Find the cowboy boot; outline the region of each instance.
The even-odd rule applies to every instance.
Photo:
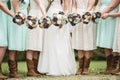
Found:
[[[106,61],[107,65],[106,63],[107,67],[106,65],[106,71],[102,72],[99,73],[103,74],[110,74],[113,69],[112,67],[113,63],[112,60],[113,62],[112,58],[113,60],[113,55],[110,55],[106,57]]]
[[[107,66],[106,73],[108,74],[112,72],[112,69],[113,71],[116,66],[117,66],[115,62],[114,64],[114,58],[113,55],[109,55],[108,57],[107,55]],[[112,66],[114,65],[115,67]]]
[[[83,57],[79,59],[79,67],[77,72],[76,75],[81,75],[83,71],[84,63],[84,57]]]
[[[119,65],[118,69],[114,70],[115,71],[111,74],[120,75],[120,57],[119,55],[118,65]]]
[[[8,77],[3,75],[2,73],[1,64],[0,62],[0,79],[7,79]]]
[[[114,73],[114,75],[120,75],[120,62],[119,62],[119,67],[118,70],[116,71],[116,73]],[[120,60],[119,60],[120,61]]]
[[[84,67],[82,75],[83,74],[84,75],[88,75],[89,73],[89,69],[91,58],[86,58],[85,56],[84,61]]]
[[[113,56],[113,62],[112,60],[113,65],[112,66],[113,70],[110,72],[113,74],[118,72],[119,71],[119,67],[117,70],[117,65],[119,61],[119,56]]]
[[[34,62],[31,60],[27,59],[27,70],[28,68],[27,76],[37,76],[39,75],[35,72],[34,67]]]
[[[39,73],[37,69],[38,65],[38,60],[37,59],[33,59],[34,65],[34,70],[37,74],[41,75],[41,73]]]
[[[9,60],[8,63],[10,74],[9,76],[11,77],[18,78],[23,76],[20,74],[18,74],[17,65],[17,61],[15,61]]]

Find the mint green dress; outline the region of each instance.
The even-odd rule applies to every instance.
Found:
[[[110,17],[109,18],[102,20],[104,19],[100,19],[98,22],[97,29],[97,46],[99,47],[112,49],[113,45],[115,31],[116,23],[116,18]],[[111,0],[100,0],[102,5],[101,4],[100,11],[102,11],[106,8],[108,7],[111,2]],[[112,13],[117,12],[118,11],[118,7],[116,8],[109,13]]]
[[[7,38],[8,34],[7,36],[7,30],[9,26],[7,24],[8,15],[6,14],[1,10],[0,11],[0,46],[4,47],[2,46],[8,46],[8,41],[7,43],[8,36]],[[2,0],[2,2],[6,7],[7,5],[8,0]]]
[[[15,25],[12,21],[12,18],[10,18],[11,23],[10,21],[9,26],[10,24],[9,28],[8,32],[9,32],[8,42],[9,42],[8,48],[9,50],[24,51],[26,50],[26,43],[27,29],[26,24],[20,26],[16,24]],[[24,3],[20,3],[19,10],[19,12],[21,12],[25,14],[27,17],[28,12],[27,8],[29,4],[29,0],[24,0]],[[11,6],[11,11],[14,12],[13,6],[12,8]]]

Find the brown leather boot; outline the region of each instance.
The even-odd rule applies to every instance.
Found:
[[[1,64],[0,62],[0,79],[7,79],[8,77],[3,75],[2,73]]]
[[[110,74],[112,72],[113,68],[112,65],[113,67],[113,55],[110,55],[106,57],[106,61],[107,65],[106,63],[107,67],[106,65],[106,71],[102,72],[99,73],[104,74]]]
[[[27,70],[28,68],[27,76],[37,76],[39,75],[35,72],[34,68],[34,64],[32,60],[28,60],[27,58]]]
[[[120,55],[118,61],[118,67],[119,65],[118,69],[114,70],[112,73],[113,74],[119,74],[120,70]]]
[[[117,71],[115,71],[117,72],[113,74],[116,75],[120,75],[120,59],[119,62],[119,67]]]
[[[84,58],[84,66],[83,73],[81,74],[86,75],[90,74],[89,73],[89,67],[91,59],[91,58],[86,59],[88,58]]]
[[[17,65],[17,61],[15,61],[9,60],[8,63],[10,74],[9,76],[14,78],[18,78],[23,76],[20,74],[18,74]]]
[[[108,57],[107,55],[106,61],[107,59],[107,63],[106,74],[108,74],[112,72],[113,69],[114,71],[113,66],[114,62],[113,61],[114,58],[113,55],[109,55]],[[116,64],[115,63],[115,65],[116,65]]]
[[[112,60],[113,65],[112,63],[112,68],[113,70],[111,72],[112,74],[118,72],[119,69],[117,69],[117,65],[119,61],[119,56],[113,56],[113,62]]]
[[[38,60],[37,59],[33,59],[34,65],[34,71],[38,74],[40,75],[38,76],[42,75],[42,74],[38,72],[37,68],[38,66]]]
[[[77,72],[76,75],[81,75],[83,71],[84,63],[84,58],[85,57],[79,59],[79,67]]]

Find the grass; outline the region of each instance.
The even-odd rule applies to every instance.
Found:
[[[18,67],[19,73],[23,74],[25,76],[22,78],[16,79],[10,78],[7,80],[120,80],[120,77],[119,76],[109,75],[103,75],[99,74],[99,72],[104,71],[106,66],[106,65],[105,61],[92,61],[90,67],[90,74],[89,75],[79,76],[58,76],[60,77],[47,76],[33,77],[27,77],[26,74],[27,70],[26,63],[24,62],[19,62]],[[8,66],[6,62],[2,64],[3,73],[6,75],[10,74],[9,73]]]

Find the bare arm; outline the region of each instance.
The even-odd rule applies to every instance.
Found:
[[[45,8],[42,3],[41,0],[34,0],[39,7],[43,15],[43,17],[46,17],[46,12]]]
[[[92,10],[93,6],[94,8],[95,0],[89,0],[88,6],[86,11],[88,11]]]
[[[77,12],[77,5],[76,0],[72,0],[72,12]]]
[[[111,17],[120,17],[120,12],[116,13],[113,13],[107,14]]]
[[[116,12],[118,13],[104,13],[103,15],[103,19],[105,19],[109,17],[120,17],[120,12]]]
[[[12,4],[14,9],[14,13],[17,13],[19,10],[19,0],[12,0]]]
[[[70,0],[64,0],[64,11],[67,16],[68,13],[70,4]]]
[[[6,13],[12,17],[13,17],[13,15],[7,7],[3,5],[2,0],[0,0],[0,9],[1,9]]]
[[[120,0],[112,0],[109,6],[109,8],[108,6],[105,10],[104,9],[102,13],[108,13],[109,12],[119,5],[120,1]]]

